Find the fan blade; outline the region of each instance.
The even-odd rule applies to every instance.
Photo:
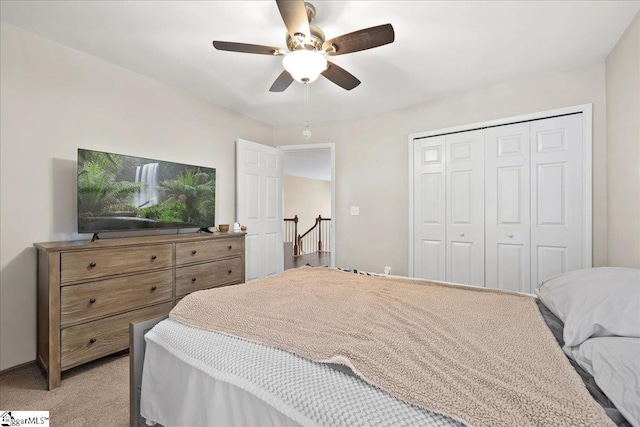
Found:
[[[278,77],[273,84],[269,90],[271,92],[282,92],[288,88],[294,80],[290,73],[284,69],[283,71]]]
[[[287,28],[289,34],[293,39],[298,34],[302,34],[306,38],[310,38],[310,31],[308,18],[304,2],[303,0],[276,0],[276,2],[283,20]]]
[[[221,41],[213,41],[213,45],[216,49],[226,51],[246,53],[256,54],[260,54],[276,56],[285,55],[281,48],[274,47],[241,43]]]
[[[388,44],[393,42],[395,38],[394,30],[391,24],[382,25],[360,30],[334,38],[324,42],[323,48],[329,56],[332,56],[356,52]]]
[[[357,78],[347,71],[332,62],[328,61],[328,68],[324,71],[321,74],[329,80],[341,87],[347,90],[351,90],[358,86],[361,82]]]

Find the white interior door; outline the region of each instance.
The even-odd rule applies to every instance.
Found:
[[[528,122],[485,129],[485,249],[486,269],[485,273],[486,287],[490,287],[519,292],[532,293],[530,285],[530,177],[529,169],[530,157],[529,141],[530,137],[530,125]]]
[[[531,284],[534,289],[542,280],[561,273],[582,268],[583,264],[582,259],[583,248],[582,235],[585,220],[583,209],[587,183],[583,180],[584,150],[582,114],[574,114],[531,122],[531,252]]]
[[[413,157],[414,167],[413,172],[414,226],[413,242],[414,246],[414,260],[413,273],[414,277],[442,281],[446,280],[445,221],[445,139],[443,135],[424,139],[415,140],[413,146],[414,153]]]
[[[236,142],[236,212],[238,221],[247,226],[247,231],[245,247],[246,281],[262,278],[283,271],[283,226],[282,198],[283,168],[282,153],[278,148],[239,139]]]
[[[446,280],[452,282],[480,286],[484,286],[484,245],[484,130],[478,130],[445,135],[446,169],[445,187],[446,191]]]

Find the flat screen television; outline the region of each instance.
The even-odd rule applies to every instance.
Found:
[[[79,233],[150,229],[206,228],[214,226],[215,218],[215,197],[216,169],[207,167],[197,166],[83,149],[78,149],[77,174],[77,189],[78,229]]]

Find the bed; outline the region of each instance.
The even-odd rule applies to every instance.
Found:
[[[132,334],[132,424],[159,422],[164,425],[410,425],[441,426],[480,425],[636,425],[634,409],[619,410],[598,386],[598,373],[563,355],[583,346],[566,346],[563,324],[572,324],[565,305],[540,302],[554,292],[541,292],[540,300],[509,293],[393,277],[367,277],[333,269],[307,267],[236,287],[238,292],[229,289],[206,291],[185,299],[173,310],[169,319],[136,326],[145,336]],[[581,331],[585,343],[635,334],[635,325],[624,325],[622,332],[610,325],[608,330]],[[637,270],[628,269],[630,286],[624,303],[633,305]],[[542,290],[567,289],[565,275],[542,286]],[[458,323],[466,326],[462,332],[453,330]],[[137,367],[144,359],[144,373]],[[636,344],[640,335],[628,338]],[[569,336],[572,342],[583,338]]]

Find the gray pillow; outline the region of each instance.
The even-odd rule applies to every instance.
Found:
[[[579,345],[590,337],[611,336],[640,337],[640,270],[630,268],[600,267],[574,271],[559,275],[546,280],[538,287],[538,297],[564,324],[564,337],[565,345],[570,347]]]

